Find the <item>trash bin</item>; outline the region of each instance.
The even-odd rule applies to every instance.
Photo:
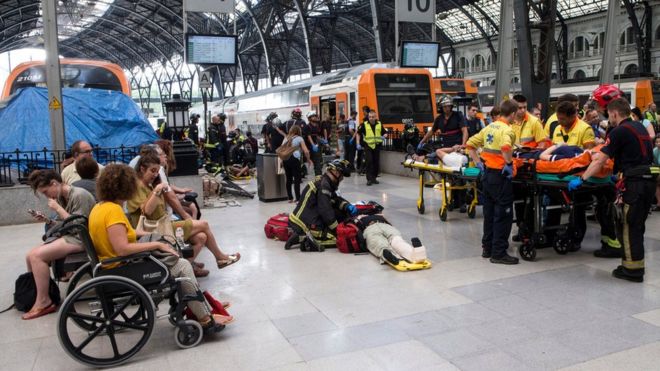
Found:
[[[257,166],[258,196],[260,201],[265,202],[270,202],[287,200],[288,198],[286,191],[286,178],[284,174],[280,175],[277,174],[277,170],[278,158],[276,154],[268,153],[257,154]]]
[[[186,140],[182,141],[173,141],[173,152],[176,163],[176,169],[170,173],[170,176],[177,176],[198,175],[198,162],[199,152],[192,142]]]

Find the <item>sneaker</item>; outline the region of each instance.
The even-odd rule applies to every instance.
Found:
[[[615,270],[612,271],[612,275],[616,278],[627,280],[633,282],[643,282],[644,277],[642,276],[644,275],[643,271],[643,269],[641,274],[630,274],[631,270],[626,269],[622,266],[618,266]]]
[[[300,244],[300,236],[295,233],[292,233],[292,234],[288,240],[286,242],[284,246],[285,250],[289,250],[293,248],[295,246]]]
[[[366,186],[370,186],[374,183],[372,181],[367,181]]]
[[[492,257],[492,253],[489,251],[485,249],[483,249],[481,254],[482,258],[490,258]]]
[[[491,263],[496,264],[514,265],[519,263],[519,259],[515,257],[510,256],[506,254],[499,258],[491,257],[490,260]]]
[[[398,265],[400,261],[400,259],[395,256],[391,251],[387,249],[383,249],[382,254],[383,259],[385,260],[390,264],[394,266]]]
[[[415,237],[414,237],[412,238],[411,239],[411,245],[414,247],[421,247],[422,245],[422,244],[419,238]]]

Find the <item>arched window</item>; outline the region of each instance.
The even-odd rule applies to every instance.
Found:
[[[467,59],[464,57],[460,57],[459,59],[458,66],[458,70],[460,71],[464,71],[468,69],[469,67],[469,65]]]
[[[485,60],[483,56],[479,54],[478,54],[473,57],[471,64],[471,71],[474,72],[480,72],[484,70],[485,70]]]
[[[621,34],[620,38],[619,43],[620,46],[624,46],[631,45],[635,43],[634,39],[634,35],[633,28],[629,27]]]
[[[520,82],[519,78],[516,76],[512,78],[511,81],[512,84],[516,84]]]
[[[602,50],[604,47],[605,32],[602,32],[595,37],[593,44],[593,49],[595,54],[599,54],[602,53]]]
[[[583,70],[579,69],[574,73],[573,78],[576,80],[582,80],[586,78],[586,74]]]
[[[490,70],[494,67],[492,61],[492,55],[489,54],[487,60],[487,69]]]
[[[626,66],[624,70],[624,74],[634,74],[638,73],[638,66],[635,64],[631,64],[627,66]]]
[[[496,79],[493,79],[490,84],[491,86],[495,86],[496,84]]]
[[[551,75],[551,80],[557,80],[557,73],[553,72]]]

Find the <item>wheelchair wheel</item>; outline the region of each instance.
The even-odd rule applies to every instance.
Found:
[[[182,349],[191,348],[197,346],[201,342],[203,335],[203,329],[200,323],[196,321],[190,320],[185,320],[183,325],[176,327],[174,335],[176,344]]]
[[[60,309],[58,316],[58,338],[65,351],[78,362],[93,367],[110,367],[119,365],[134,356],[149,341],[155,322],[155,305],[144,288],[131,280],[120,276],[103,276],[94,278],[77,287],[65,300]],[[81,320],[90,325],[91,331],[79,331]]]
[[[526,242],[519,246],[518,252],[522,259],[526,261],[531,261],[535,260],[536,256],[536,249],[532,243]]]
[[[75,290],[78,287],[92,279],[92,270],[91,263],[88,262],[77,269],[71,278],[67,287],[66,294],[67,297],[71,295]],[[97,297],[95,292],[87,292],[86,295],[80,296],[76,299],[76,304],[71,306],[71,311],[76,311],[76,308],[83,308],[81,312],[85,312],[84,308],[88,308],[91,303],[98,301]],[[81,329],[88,331],[94,331],[97,327],[96,322],[74,317],[73,320]],[[100,316],[100,311],[95,314]]]

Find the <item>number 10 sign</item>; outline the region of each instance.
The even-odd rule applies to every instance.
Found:
[[[434,23],[435,4],[435,0],[396,0],[396,10],[399,22]]]

